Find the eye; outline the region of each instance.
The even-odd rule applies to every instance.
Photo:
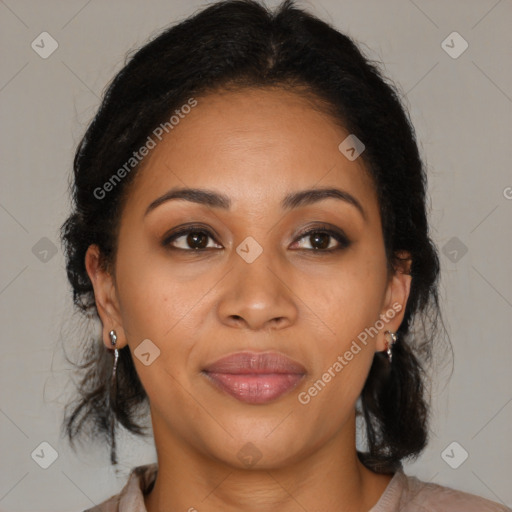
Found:
[[[216,241],[214,235],[208,230],[204,228],[196,226],[192,226],[180,229],[164,238],[161,244],[169,249],[190,252],[196,252],[223,248],[219,245],[209,245],[208,240]],[[330,253],[347,248],[351,243],[342,231],[334,230],[328,226],[317,226],[302,233],[297,240],[299,241],[304,240],[312,245],[311,249],[304,247],[303,243],[296,249],[323,253]],[[333,245],[333,241],[338,242]]]
[[[326,226],[317,226],[302,233],[299,238],[299,241],[304,240],[312,246],[312,250],[302,246],[297,249],[304,250],[327,253],[333,252],[347,248],[351,243],[345,235],[340,231],[334,230]],[[333,239],[337,244],[332,245]]]
[[[164,246],[173,249],[191,252],[192,251],[203,251],[217,247],[208,247],[208,239],[214,240],[214,236],[206,229],[197,227],[188,227],[175,232],[170,235],[165,237],[161,244]],[[184,239],[179,242],[179,246],[175,245],[180,239]]]

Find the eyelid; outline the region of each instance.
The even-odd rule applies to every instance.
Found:
[[[294,238],[300,238],[304,236],[313,232],[325,232],[338,234],[347,238],[348,238],[342,229],[336,227],[326,223],[320,223],[318,224],[310,225],[300,230],[294,236]]]

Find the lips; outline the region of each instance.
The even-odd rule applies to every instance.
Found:
[[[246,352],[240,352],[224,357],[209,365],[202,372],[216,388],[227,393],[240,401],[252,404],[263,404],[275,400],[295,388],[306,374],[305,368],[300,364],[281,354],[273,352],[262,353]]]

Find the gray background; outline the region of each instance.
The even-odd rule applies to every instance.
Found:
[[[138,47],[165,26],[194,12],[205,2],[177,0],[153,1],[54,1],[0,0],[1,73],[0,77],[1,157],[0,220],[2,232],[2,263],[0,267],[0,303],[2,334],[0,373],[0,440],[1,446],[0,511],[80,511],[119,491],[132,466],[156,460],[152,441],[123,437],[120,453],[122,472],[117,478],[110,468],[106,449],[89,446],[75,455],[58,432],[64,403],[71,396],[70,369],[62,356],[62,344],[70,350],[78,345],[79,326],[74,318],[57,232],[68,211],[67,182],[75,147],[96,109],[104,87],[121,67],[127,51]],[[511,139],[512,76],[510,65],[512,6],[510,0],[450,1],[439,0],[347,1],[323,0],[299,3],[362,43],[368,56],[384,62],[386,73],[398,83],[411,114],[429,171],[432,236],[442,252],[442,304],[455,354],[454,374],[441,365],[433,395],[432,442],[419,460],[405,469],[418,477],[469,491],[512,506],[510,464],[512,457],[511,315],[512,299],[511,217],[512,209]],[[44,60],[30,46],[43,31],[48,31],[60,46]],[[466,51],[454,59],[440,44],[455,30],[470,44]],[[58,452],[58,458],[44,470],[31,457],[41,462],[50,457],[48,448],[37,448],[44,440]],[[454,466],[467,450],[469,457],[455,470],[440,455],[454,440],[459,444],[443,453]],[[447,39],[453,51],[459,51],[461,41]]]

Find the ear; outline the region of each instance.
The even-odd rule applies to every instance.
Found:
[[[96,306],[100,317],[103,328],[102,333],[103,342],[107,348],[111,349],[112,347],[109,334],[111,330],[115,330],[117,337],[116,348],[123,348],[126,344],[126,336],[122,324],[119,305],[114,278],[110,272],[106,269],[102,261],[99,247],[95,244],[88,247],[85,257],[85,266],[88,274],[93,286]]]
[[[404,316],[407,302],[409,296],[412,277],[410,274],[412,259],[409,252],[405,251],[397,251],[394,263],[395,272],[390,278],[387,288],[384,304],[380,317],[385,325],[379,333],[376,344],[376,351],[382,351],[386,350],[387,337],[384,334],[386,330],[393,332],[397,331],[401,324]]]

